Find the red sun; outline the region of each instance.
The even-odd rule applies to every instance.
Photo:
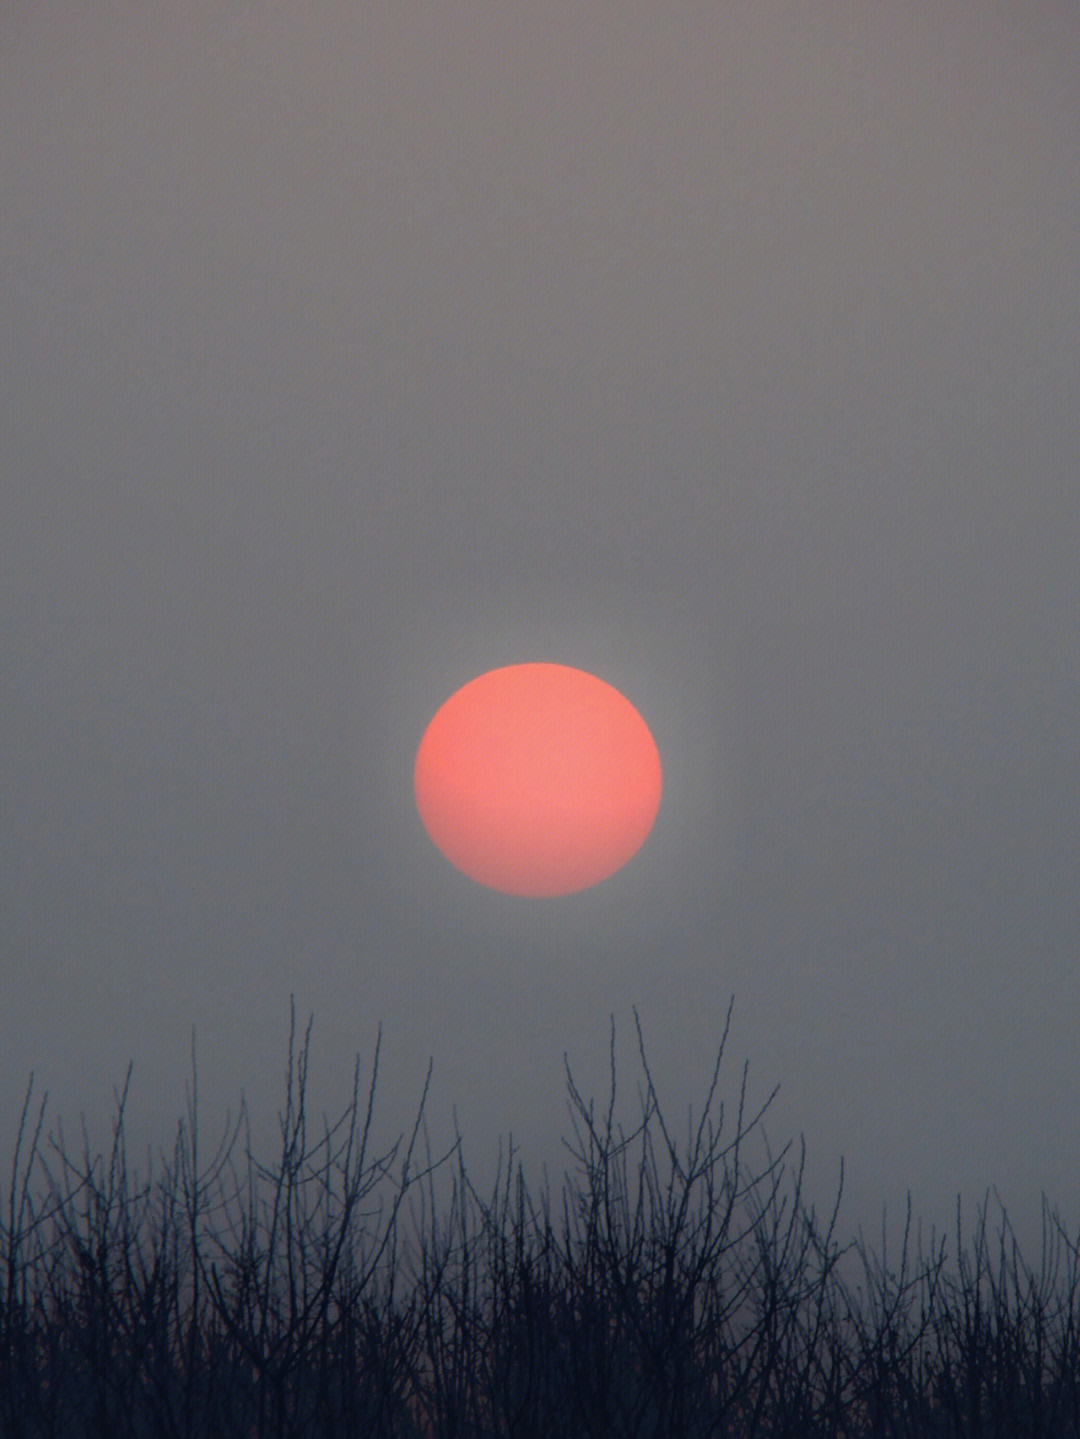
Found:
[[[662,787],[661,761],[650,731],[632,704],[613,687],[583,671],[553,663],[528,663],[492,670],[469,682],[446,701],[430,721],[417,752],[414,781],[417,808],[431,841],[458,870],[484,885],[515,895],[548,896],[575,892],[600,882],[625,865],[646,841],[659,807]]]

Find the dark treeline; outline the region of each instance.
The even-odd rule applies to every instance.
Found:
[[[711,1119],[731,1008],[693,1148],[680,1158],[657,1104],[638,1023],[638,1046],[647,1081],[641,1123],[629,1136],[614,1132],[614,1027],[609,1109],[599,1125],[566,1070],[581,1187],[568,1178],[554,1223],[548,1192],[534,1205],[511,1147],[504,1181],[485,1202],[465,1177],[460,1136],[441,1158],[417,1157],[431,1064],[407,1149],[368,1156],[379,1047],[362,1113],[358,1058],[351,1103],[340,1120],[309,1139],[305,1106],[311,1022],[298,1055],[292,1021],[279,1163],[267,1170],[252,1157],[245,1107],[205,1165],[200,1152],[194,1048],[186,1118],[157,1181],[128,1175],[124,1142],[125,1079],[108,1158],[91,1159],[85,1131],[81,1164],[69,1160],[61,1134],[41,1147],[45,1100],[31,1126],[29,1078],[0,1229],[0,1434],[5,1439],[269,1439],[392,1439],[619,1439],[640,1436],[790,1439],[1080,1437],[1080,1308],[1077,1304],[1078,1247],[1043,1206],[1043,1254],[1038,1277],[1025,1266],[1005,1218],[993,1260],[983,1207],[969,1255],[957,1206],[957,1276],[945,1274],[945,1241],[909,1262],[910,1200],[899,1274],[888,1272],[857,1246],[867,1291],[843,1283],[834,1236],[840,1193],[825,1233],[801,1202],[804,1150],[789,1194],[782,1194],[788,1149],[748,1178],[743,1150],[776,1092],[751,1119],[745,1114],[746,1065],[733,1134]],[[453,1181],[447,1215],[435,1212],[433,1176],[445,1164]],[[242,1125],[248,1134],[243,1183],[232,1158]],[[668,1161],[661,1183],[652,1121]],[[636,1193],[628,1185],[628,1154],[638,1155]]]

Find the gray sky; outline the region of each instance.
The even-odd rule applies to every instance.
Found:
[[[104,1145],[128,1059],[134,1060],[128,1144],[172,1148],[196,1028],[205,1146],[246,1090],[257,1152],[271,1159],[284,1079],[290,991],[314,1021],[311,1112],[339,1114],[384,1022],[375,1137],[386,1143],[411,1124],[430,1054],[432,1145],[448,1145],[456,1103],[469,1173],[484,1184],[511,1129],[535,1191],[544,1158],[556,1192],[568,1157],[564,1049],[582,1093],[605,1105],[612,1013],[623,1126],[638,1119],[635,1003],[664,1111],[681,1138],[703,1102],[730,995],[736,1004],[721,1088],[730,1103],[748,1058],[752,1100],[782,1084],[766,1125],[773,1148],[806,1134],[808,1198],[828,1207],[846,1158],[841,1238],[913,1212],[951,1233],[957,1191],[968,1213],[994,1183],[1033,1261],[1042,1189],[1074,1231],[1079,1222],[1080,528],[1080,12],[1072,3],[682,3],[87,7],[13,0],[0,16],[0,605],[0,957],[0,1130],[4,1170],[30,1069],[74,1151],[80,1109]],[[664,761],[665,795],[651,839],[624,872],[578,896],[526,901],[476,887],[429,843],[412,804],[412,760],[427,719],[455,688],[487,668],[541,658],[586,668],[622,689],[651,727]]]

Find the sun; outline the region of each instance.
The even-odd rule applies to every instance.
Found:
[[[617,689],[585,671],[552,663],[525,663],[492,670],[464,685],[438,709],[424,733],[415,759],[414,786],[417,809],[428,835],[446,859],[467,876],[498,891],[525,896],[554,896],[588,888],[620,870],[642,847],[653,825],[661,801],[662,773],[658,749],[642,716]]]

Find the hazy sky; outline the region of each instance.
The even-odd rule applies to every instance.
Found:
[[[0,1161],[5,1172],[30,1069],[75,1152],[80,1109],[101,1146],[130,1059],[129,1151],[172,1147],[196,1028],[204,1147],[246,1091],[258,1156],[273,1160],[292,993],[314,1020],[310,1111],[338,1116],[384,1025],[375,1140],[387,1144],[412,1122],[430,1055],[432,1146],[450,1144],[456,1103],[469,1174],[486,1184],[511,1130],[535,1193],[544,1159],[557,1195],[571,1135],[562,1058],[604,1112],[610,1015],[615,1015],[619,1119],[628,1131],[640,1114],[633,1004],[665,1112],[681,1141],[704,1099],[730,996],[736,1001],[721,1089],[730,1104],[747,1058],[753,1101],[782,1085],[765,1125],[773,1149],[806,1135],[808,1199],[829,1208],[846,1159],[841,1238],[913,1212],[951,1234],[958,1191],[968,1214],[995,1183],[1033,1262],[1043,1189],[1074,1232],[1080,1221],[1080,764],[1080,9],[1069,0],[772,3],[78,5],[9,0],[0,17],[0,807]],[[482,889],[454,871],[428,841],[412,804],[412,761],[426,721],[454,689],[485,669],[529,659],[575,664],[618,686],[647,720],[662,755],[666,790],[652,837],[624,872],[578,896],[526,901]]]

